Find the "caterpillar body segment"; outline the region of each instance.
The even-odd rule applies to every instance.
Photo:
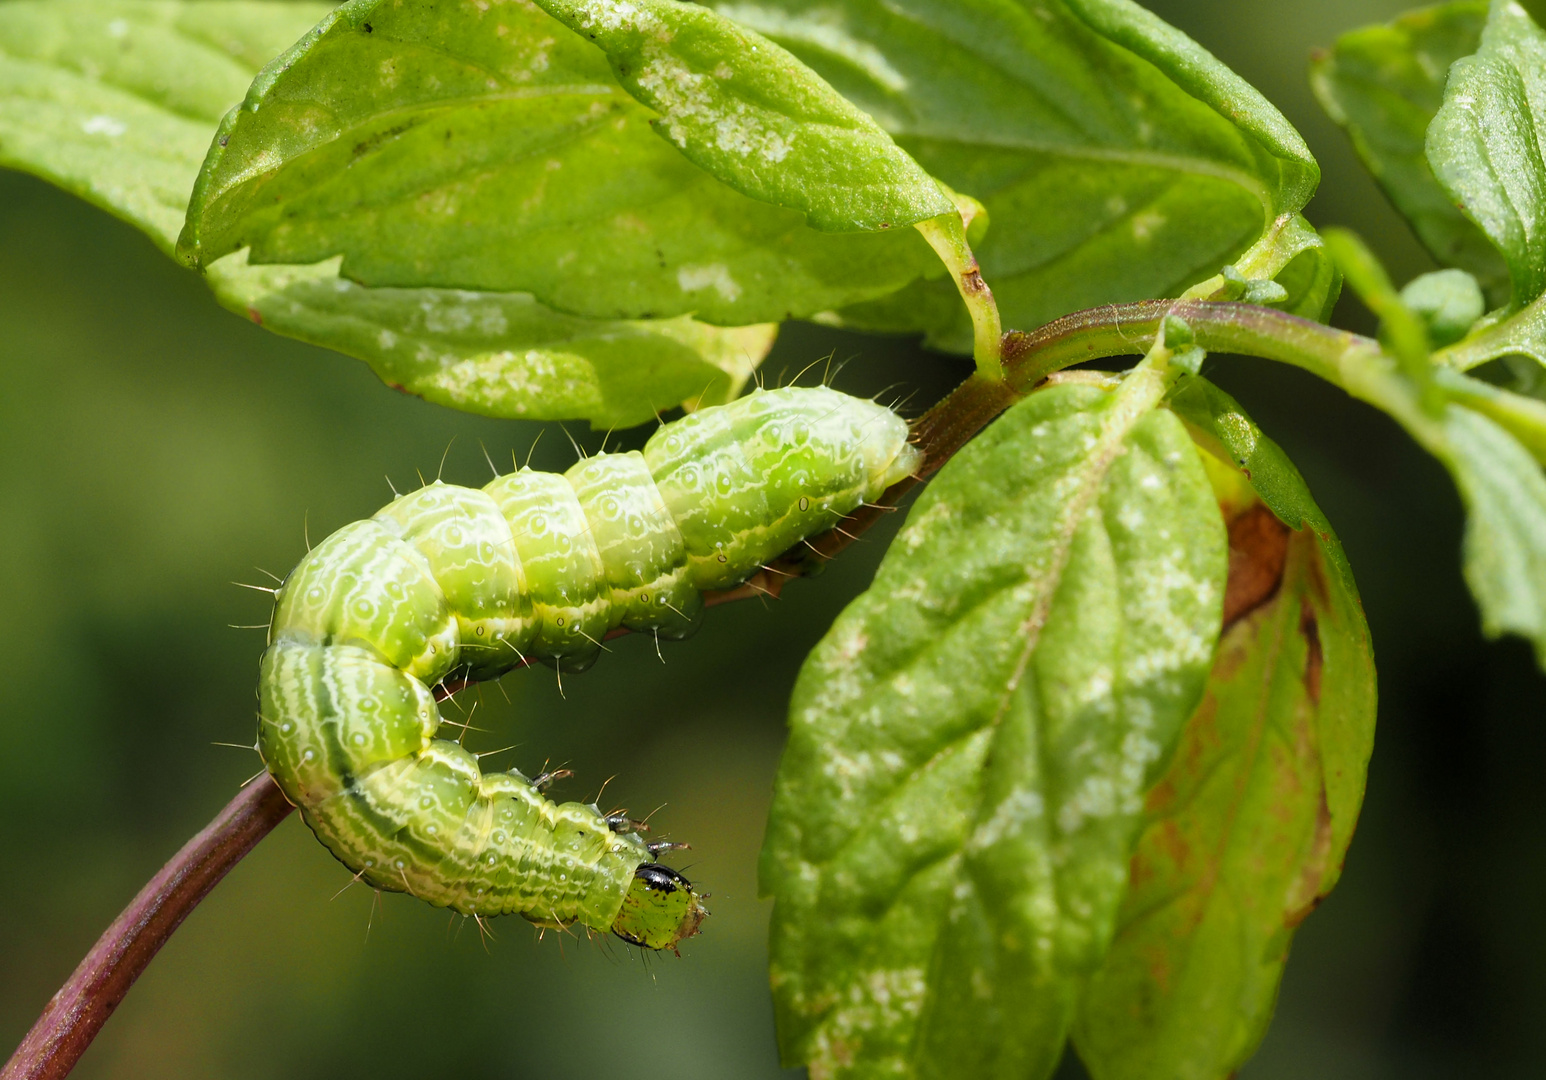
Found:
[[[273,777],[325,846],[366,882],[474,916],[513,913],[545,926],[585,925],[649,948],[671,948],[696,931],[706,913],[689,881],[654,862],[654,854],[621,817],[605,818],[595,805],[555,804],[519,771],[486,774],[459,744],[435,738],[441,719],[431,687],[450,677],[487,680],[535,658],[574,672],[595,661],[605,634],[619,626],[672,638],[688,635],[702,615],[703,591],[734,586],[798,542],[821,531],[918,468],[905,423],[885,408],[822,387],[763,391],[662,426],[640,452],[589,457],[560,475],[523,468],[476,490],[437,482],[395,500],[370,519],[342,527],[309,553],[282,585],[260,674],[260,751]]]

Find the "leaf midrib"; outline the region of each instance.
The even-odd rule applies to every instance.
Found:
[[[1083,516],[1098,497],[1109,469],[1123,450],[1126,438],[1139,421],[1158,403],[1163,393],[1163,383],[1154,372],[1139,367],[1131,372],[1114,394],[1119,399],[1106,404],[1107,413],[1095,448],[1084,460],[1093,466],[1065,514],[1054,534],[1055,554],[1042,581],[1061,581]],[[892,787],[871,804],[876,807],[886,806],[905,793],[907,784],[947,754],[987,729],[999,726],[1039,640],[1039,635],[1057,591],[1057,586],[1038,590],[1031,614],[1021,624],[1028,637],[997,709],[987,721],[942,744],[939,749],[897,777]],[[830,865],[865,837],[865,829],[856,829],[816,865]],[[919,648],[893,667],[887,680],[908,669],[925,649]],[[1005,590],[1000,589],[987,594],[967,612],[990,602]],[[913,880],[925,867],[915,868],[908,873],[906,880]],[[946,857],[961,855],[959,849]],[[933,866],[942,858],[925,864]]]

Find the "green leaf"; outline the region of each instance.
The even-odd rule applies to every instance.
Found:
[[[876,231],[956,213],[955,203],[879,126],[785,50],[708,9],[671,0],[535,0],[541,8],[603,49],[623,88],[660,115],[655,128],[701,168],[753,199],[799,210],[814,228],[833,232]]]
[[[1510,305],[1481,322],[1470,337],[1441,352],[1439,360],[1462,370],[1501,356],[1528,356],[1546,364],[1546,32],[1517,4],[1495,0],[1477,54],[1454,65],[1443,104],[1428,132],[1428,152],[1441,183],[1471,221],[1484,231],[1507,263],[1512,289]]]
[[[139,227],[169,254],[180,229],[191,187],[212,130],[231,103],[240,100],[258,67],[304,32],[327,10],[321,5],[242,0],[211,2],[164,0],[13,0],[0,6],[0,165],[34,173]]]
[[[1538,299],[1520,311],[1501,319],[1484,318],[1467,338],[1438,352],[1435,359],[1459,370],[1468,370],[1493,359],[1517,356],[1528,357],[1541,365],[1546,365],[1546,297]]]
[[[218,120],[243,94],[258,68],[327,13],[326,7],[259,0],[49,0],[0,3],[0,164],[41,176],[137,226],[170,254],[194,180]],[[686,398],[718,399],[735,391],[772,341],[769,326],[722,331],[683,319],[652,322],[588,321],[551,311],[528,294],[361,288],[338,278],[336,261],[312,266],[251,267],[238,255],[212,265],[208,279],[220,302],[278,332],[366,359],[385,381],[444,404],[490,415],[553,419],[586,418],[599,427],[634,425]]]
[[[1351,573],[1339,543],[1290,462],[1229,397],[1199,378],[1180,385],[1170,402],[1208,450],[1244,473],[1257,491],[1231,510],[1231,573],[1225,608],[1226,627],[1203,702],[1188,722],[1168,771],[1147,795],[1147,820],[1131,864],[1130,884],[1111,951],[1083,997],[1074,1041],[1094,1080],[1217,1080],[1234,1074],[1256,1048],[1271,1018],[1294,929],[1336,882],[1362,799],[1375,722],[1375,673],[1369,636]]]
[[[1275,442],[1266,436],[1233,398],[1204,378],[1191,377],[1178,380],[1166,403],[1186,423],[1195,441],[1215,457],[1236,467],[1251,487],[1250,502],[1259,499],[1292,531],[1307,530],[1330,535],[1332,527],[1310,495],[1301,474]],[[1350,575],[1346,587],[1352,588]],[[1246,508],[1239,505],[1235,514]]]
[[[801,0],[715,0],[714,8],[787,47],[874,118],[935,177],[985,203],[993,224],[975,251],[1007,326],[1029,330],[1069,312],[1110,302],[1174,295],[1236,261],[1306,203],[1318,181],[1318,167],[1295,131],[1259,94],[1194,43],[1136,5],[1118,0],[851,0],[813,5]],[[927,332],[933,345],[964,353],[971,349],[972,327],[949,282],[924,282],[878,302],[845,309],[841,318],[857,328]],[[1275,260],[1274,275],[1292,255]],[[1319,314],[1313,301],[1301,314]]]
[[[1444,369],[1437,369],[1435,379],[1449,399],[1494,421],[1516,440],[1541,464],[1546,464],[1546,402],[1538,397],[1512,391],[1489,382]]]
[[[1215,276],[1193,285],[1181,295],[1186,299],[1235,300],[1271,307],[1319,322],[1328,323],[1341,293],[1342,275],[1322,238],[1301,214],[1282,215],[1251,248]]]
[[[1477,51],[1488,8],[1487,0],[1462,0],[1405,14],[1391,23],[1351,31],[1311,63],[1311,84],[1326,113],[1346,130],[1358,155],[1437,261],[1473,273],[1498,304],[1507,298],[1507,268],[1488,238],[1463,215],[1436,178],[1426,153],[1427,130],[1443,101],[1446,78],[1453,63]]]
[[[810,1064],[813,1076],[1042,1077],[1057,1064],[1082,979],[1099,966],[1113,930],[1145,790],[1200,696],[1218,631],[1226,550],[1220,516],[1196,451],[1173,413],[1156,409],[1164,386],[1142,367],[1113,390],[1066,380],[1030,395],[957,455],[921,496],[868,591],[849,607],[808,660],[797,684],[762,865],[763,890],[774,896],[772,975],[784,1060]]]
[[[1463,270],[1449,268],[1421,275],[1406,284],[1399,293],[1402,303],[1422,320],[1427,329],[1429,339],[1436,345],[1447,345],[1463,339],[1486,312],[1486,301],[1479,284],[1474,276]]]
[[[1546,293],[1546,119],[1546,34],[1516,2],[1495,0],[1476,53],[1453,66],[1443,101],[1428,132],[1427,153],[1440,183],[1466,216],[1486,234],[1505,259],[1513,287],[1512,310],[1519,310]]]
[[[680,403],[715,404],[735,396],[772,346],[776,325],[717,329],[687,318],[644,321],[590,320],[555,312],[526,294],[433,289],[366,288],[339,277],[337,259],[314,266],[249,266],[240,253],[210,267],[209,280],[222,304],[276,332],[367,359],[380,378],[395,388],[453,408],[492,416],[537,419],[586,419],[596,428],[623,428],[645,423]]]
[[[1450,468],[1468,511],[1463,548],[1465,578],[1481,609],[1484,630],[1491,638],[1514,632],[1534,642],[1539,663],[1546,669],[1546,480],[1539,463],[1521,443],[1494,420],[1468,408],[1453,404],[1446,415],[1443,444],[1437,454]]]
[[[1468,512],[1464,548],[1464,573],[1481,610],[1484,630],[1490,637],[1513,632],[1533,641],[1542,667],[1546,669],[1546,478],[1539,464],[1546,459],[1546,408],[1540,402],[1430,364],[1424,326],[1395,292],[1382,266],[1352,233],[1334,229],[1325,237],[1354,288],[1382,321],[1382,350],[1354,347],[1341,357],[1341,385],[1390,414],[1451,471]],[[1521,316],[1501,322],[1498,331],[1532,316],[1531,307]]]
[[[809,228],[802,212],[748,198],[692,163],[652,129],[657,116],[620,87],[597,48],[531,5],[434,5],[355,0],[340,7],[259,76],[241,107],[227,116],[200,175],[179,247],[186,256],[206,262],[248,245],[252,263],[312,263],[343,254],[342,274],[365,285],[523,291],[560,310],[593,318],[697,317],[720,325],[779,320],[885,294],[938,266],[926,243],[911,230],[834,236]]]

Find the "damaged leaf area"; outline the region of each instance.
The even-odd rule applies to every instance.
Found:
[[[1164,388],[1142,368],[1112,389],[1072,381],[1051,385],[1018,404],[951,461],[919,500],[868,591],[848,608],[805,664],[792,703],[790,740],[779,775],[762,865],[763,890],[774,897],[772,975],[784,1059],[809,1065],[813,1076],[1046,1076],[1059,1059],[1083,980],[1100,965],[1113,931],[1147,789],[1201,695],[1220,625],[1226,558],[1224,527],[1202,463],[1181,422],[1158,406]]]
[[[956,212],[956,206],[939,186],[868,114],[855,107],[788,51],[707,8],[665,0],[537,0],[541,7],[606,52],[614,72],[627,91],[659,113],[655,128],[697,165],[752,198],[800,210],[815,229],[837,232],[885,230]]]
[[[547,307],[586,318],[633,320],[691,315],[718,326],[780,321],[887,294],[938,266],[926,242],[912,230],[834,234],[809,227],[803,210],[750,197],[696,164],[653,128],[661,116],[620,86],[600,49],[532,4],[479,0],[431,5],[355,0],[333,11],[305,38],[261,73],[241,106],[226,118],[201,171],[178,248],[184,258],[204,265],[247,246],[251,263],[314,263],[342,255],[341,274],[371,287],[439,287],[484,292],[527,292]],[[722,130],[728,149],[714,153],[802,184],[800,143],[783,156],[776,139],[793,138],[743,121]],[[860,191],[902,153],[894,148],[861,161],[834,151],[829,166]],[[750,61],[737,61],[736,71],[756,72]],[[924,177],[946,210],[953,205]]]
[[[1323,523],[1291,530],[1263,502],[1250,501],[1230,521],[1230,576],[1225,605],[1225,629],[1202,704],[1188,722],[1170,766],[1146,797],[1146,824],[1131,863],[1129,886],[1110,953],[1084,993],[1074,1039],[1093,1080],[1208,1080],[1233,1074],[1256,1049],[1270,1021],[1294,930],[1336,883],[1360,808],[1374,733],[1376,684],[1368,630],[1339,541]]]

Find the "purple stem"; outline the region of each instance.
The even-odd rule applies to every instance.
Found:
[[[0,1073],[0,1080],[60,1080],[67,1076],[146,966],[204,896],[265,836],[293,810],[266,772],[241,790],[210,824],[194,837],[153,877],[104,933],[54,997]]]

